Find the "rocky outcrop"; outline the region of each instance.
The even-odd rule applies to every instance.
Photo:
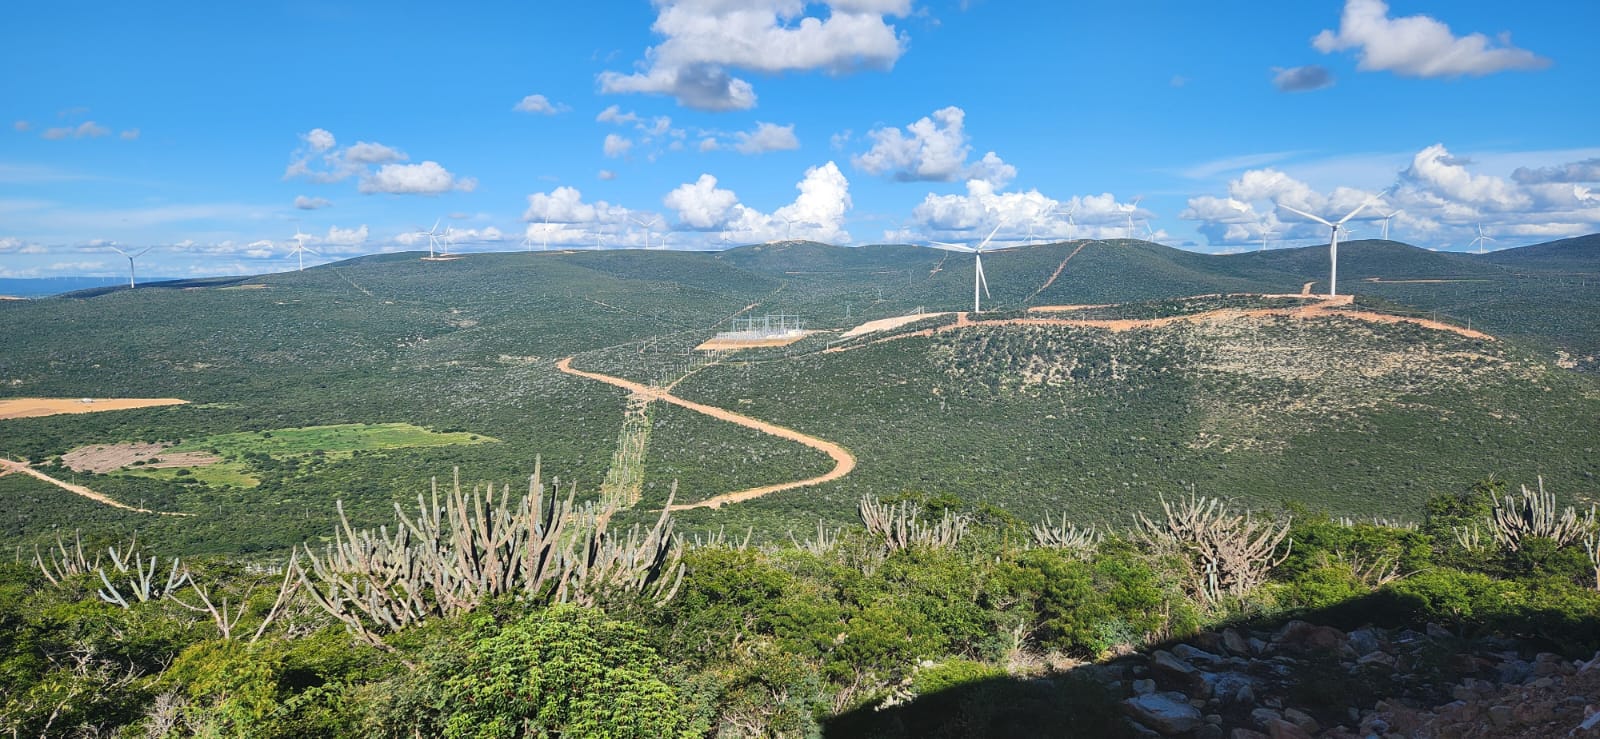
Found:
[[[1434,624],[1421,631],[1367,627],[1350,631],[1293,620],[1271,633],[1228,628],[1145,654],[1131,654],[1094,669],[1098,676],[1125,695],[1120,707],[1140,734],[1199,739],[1257,739],[1437,737],[1441,739],[1600,737],[1600,652],[1590,661],[1572,661],[1517,641],[1495,638],[1462,639]]]

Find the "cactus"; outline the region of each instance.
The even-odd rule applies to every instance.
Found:
[[[889,551],[903,550],[915,546],[948,549],[954,548],[965,534],[969,523],[967,517],[946,510],[937,523],[925,523],[919,520],[922,512],[921,507],[909,501],[903,501],[898,505],[881,503],[870,495],[861,499],[858,508],[859,516],[870,533],[882,537]]]
[[[1541,476],[1535,493],[1521,485],[1521,498],[1514,498],[1509,494],[1496,501],[1490,519],[1490,531],[1497,543],[1506,550],[1514,552],[1520,549],[1524,539],[1535,537],[1551,539],[1559,548],[1579,542],[1585,535],[1596,530],[1596,511],[1592,506],[1586,517],[1580,517],[1572,506],[1558,510],[1554,494],[1545,491]]]
[[[671,533],[670,506],[675,487],[654,527],[645,533],[637,525],[622,539],[598,524],[610,516],[608,510],[574,506],[575,484],[564,500],[554,497],[548,505],[538,462],[526,494],[513,502],[507,485],[496,495],[493,486],[475,486],[470,495],[463,492],[458,475],[451,490],[442,499],[436,482],[429,501],[419,493],[414,517],[395,504],[396,527],[357,531],[352,528],[340,502],[336,506],[340,521],[333,540],[321,555],[304,545],[305,563],[293,567],[310,599],[368,642],[381,645],[380,633],[397,631],[431,618],[469,612],[489,598],[510,594],[526,601],[592,604],[614,596],[639,596],[662,604],[673,596],[682,577],[681,548]]]
[[[1031,530],[1038,546],[1072,551],[1080,556],[1085,556],[1093,552],[1103,538],[1102,534],[1093,526],[1081,529],[1069,522],[1063,513],[1059,524],[1053,524],[1047,513],[1044,524],[1035,524]]]
[[[1160,499],[1165,518],[1158,522],[1139,513],[1135,513],[1135,534],[1154,550],[1182,554],[1191,566],[1189,591],[1204,603],[1217,603],[1224,597],[1242,596],[1264,582],[1270,570],[1288,557],[1293,540],[1287,540],[1291,524],[1286,521],[1280,525],[1270,521],[1255,519],[1248,510],[1241,515],[1231,513],[1224,501],[1190,493],[1189,498],[1179,500],[1176,504]]]

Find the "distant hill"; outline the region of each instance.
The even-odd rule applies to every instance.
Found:
[[[338,499],[359,525],[378,524],[436,475],[515,482],[541,458],[546,471],[592,496],[612,465],[629,400],[612,386],[559,373],[555,361],[574,354],[576,366],[644,382],[680,380],[679,393],[846,445],[861,457],[857,471],[837,482],[681,518],[689,531],[753,525],[766,536],[848,518],[860,493],[891,495],[908,487],[989,501],[1031,519],[1051,511],[1104,519],[1188,487],[1271,506],[1292,499],[1344,513],[1411,512],[1420,496],[1494,473],[1518,482],[1539,474],[1565,494],[1592,494],[1600,393],[1592,376],[1560,368],[1593,369],[1600,350],[1600,299],[1583,246],[1479,256],[1430,252],[1394,242],[1363,240],[1341,245],[1340,292],[1356,294],[1356,307],[1486,330],[1501,341],[1486,342],[1409,324],[1259,319],[1113,333],[1091,328],[982,326],[846,349],[839,330],[894,316],[971,310],[973,256],[905,245],[844,248],[806,242],[752,245],[715,253],[642,250],[488,253],[426,263],[416,253],[376,255],[280,274],[87,290],[39,300],[1,302],[0,397],[179,397],[190,405],[0,421],[0,454],[44,459],[86,444],[191,440],[224,434],[356,423],[402,423],[499,439],[494,443],[239,461],[260,484],[248,489],[216,487],[187,476],[81,475],[93,488],[119,499],[201,515],[155,521],[88,503],[13,475],[0,478],[0,505],[21,513],[0,527],[0,543],[30,543],[52,527],[145,532],[191,550],[251,551],[321,536]],[[1325,246],[1213,257],[1141,241],[1043,243],[986,254],[990,316],[1022,318],[1037,306],[1119,304],[1081,315],[1171,316],[1211,303],[1244,312],[1255,298],[1176,299],[1199,294],[1323,292],[1327,270]],[[641,506],[659,505],[677,480],[681,501],[818,474],[828,458],[804,447],[658,402],[650,407]],[[709,357],[691,350],[739,316],[795,314],[817,333],[791,346]],[[957,319],[950,315],[907,326],[929,330]],[[1545,264],[1538,269],[1501,263],[1515,258]]]
[[[1516,269],[1563,273],[1580,274],[1591,278],[1600,277],[1600,233],[1528,246],[1491,252],[1482,256],[1482,260]]]
[[[111,286],[119,284],[126,286],[126,278],[106,277],[70,277],[30,278],[0,278],[0,295],[25,298],[42,297],[91,288]]]

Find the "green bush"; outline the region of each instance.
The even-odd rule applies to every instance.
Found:
[[[978,662],[962,659],[953,659],[928,668],[918,670],[913,678],[913,689],[919,695],[931,695],[958,686],[1006,676],[1004,670]]]

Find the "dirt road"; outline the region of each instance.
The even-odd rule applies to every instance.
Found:
[[[168,516],[190,517],[194,515],[189,513],[157,511],[127,505],[83,486],[56,479],[37,470],[24,463],[8,459],[0,458],[0,468],[6,471],[25,474],[101,504],[132,512],[154,514]]]
[[[558,361],[556,367],[564,373],[609,384],[629,391],[643,398],[674,404],[705,415],[799,443],[828,454],[835,462],[834,468],[822,475],[801,480],[759,487],[717,495],[700,502],[670,506],[673,511],[695,508],[718,508],[725,504],[746,501],[785,490],[816,485],[839,479],[850,473],[856,465],[856,458],[842,446],[787,428],[719,408],[680,398],[662,389],[648,386],[621,378],[576,369],[571,366],[572,356]]]

